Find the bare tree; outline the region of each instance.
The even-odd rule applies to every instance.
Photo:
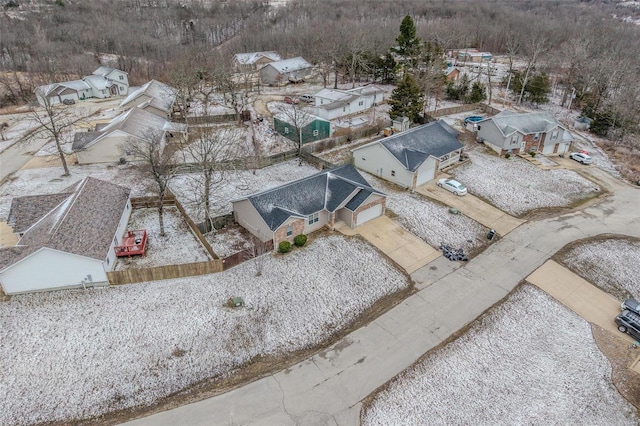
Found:
[[[69,132],[74,124],[79,118],[72,113],[73,108],[64,104],[54,105],[52,99],[42,96],[40,99],[44,105],[43,109],[32,107],[30,110],[30,119],[39,126],[37,130],[30,135],[26,140],[30,140],[38,138],[52,138],[56,146],[57,152],[62,164],[64,171],[64,176],[69,176],[70,174],[63,148],[65,132]]]
[[[263,236],[260,231],[257,231],[260,237],[253,235],[250,236],[249,247],[246,252],[246,260],[253,259],[252,264],[254,268],[256,276],[261,276],[264,270],[265,264],[268,256],[263,256],[270,252],[270,242],[261,240]]]
[[[536,65],[541,56],[549,47],[548,39],[541,34],[532,34],[531,38],[526,45],[527,55],[527,63],[517,104],[521,104],[531,71]]]
[[[164,225],[163,208],[165,198],[169,190],[168,186],[170,181],[175,175],[175,168],[172,159],[171,150],[165,148],[165,135],[163,131],[153,129],[149,129],[144,132],[143,138],[133,138],[128,141],[127,148],[131,153],[132,157],[137,161],[142,173],[152,178],[155,183],[154,191],[158,197],[158,216],[161,236],[165,235]]]
[[[241,133],[237,127],[220,129],[208,127],[196,129],[196,138],[182,149],[183,161],[189,164],[191,170],[196,171],[192,175],[195,185],[191,200],[202,212],[209,228],[211,221],[210,213],[211,209],[211,194],[227,178],[229,170],[233,170],[233,160],[239,158],[241,149]]]
[[[211,81],[217,92],[217,102],[223,106],[234,110],[238,122],[242,122],[242,114],[252,102],[250,94],[250,88],[247,87],[247,80],[240,75],[236,75],[232,65],[229,60],[224,60],[217,61],[210,73]]]
[[[279,113],[283,119],[294,127],[295,131],[295,135],[287,136],[286,137],[294,142],[298,150],[299,165],[302,165],[302,149],[304,142],[303,127],[310,123],[313,117],[312,112],[307,108],[300,104],[283,104],[278,107]]]

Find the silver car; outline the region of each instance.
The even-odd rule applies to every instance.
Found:
[[[580,152],[574,152],[569,155],[570,158],[582,164],[587,165],[592,163],[592,157],[591,157],[587,154]]]
[[[438,186],[447,190],[459,196],[464,196],[467,192],[466,187],[459,182],[453,179],[448,179],[442,178],[444,179],[439,179],[437,184]]]

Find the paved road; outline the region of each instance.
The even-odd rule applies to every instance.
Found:
[[[423,354],[436,346],[503,298],[519,283],[559,249],[571,241],[603,233],[619,233],[640,237],[640,191],[615,181],[594,167],[590,172],[616,192],[606,199],[576,212],[549,219],[523,224],[463,267],[456,270],[439,263],[435,271],[430,264],[411,275],[418,283],[420,291],[368,325],[353,332],[331,347],[292,367],[222,395],[131,422],[130,425],[174,425],[178,424],[201,425],[359,425],[361,400],[409,366]]]

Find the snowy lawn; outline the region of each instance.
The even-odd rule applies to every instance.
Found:
[[[252,242],[250,234],[243,228],[238,225],[229,225],[220,230],[210,232],[204,235],[205,239],[209,242],[214,251],[220,258],[224,258],[244,250],[250,249],[252,246]]]
[[[561,255],[562,262],[583,278],[610,294],[620,299],[632,297],[640,300],[640,281],[638,277],[638,265],[640,265],[640,240],[612,238],[604,240],[593,240],[578,244]]]
[[[477,151],[471,151],[467,153],[472,161],[451,170],[451,174],[458,180],[465,184],[470,192],[487,200],[500,209],[512,215],[520,215],[541,208],[569,206],[573,203],[589,198],[600,189],[597,185],[572,171],[562,169],[550,170],[543,170],[525,160],[515,157],[508,159],[501,158]]]
[[[486,241],[486,233],[487,229],[475,221],[461,214],[450,214],[448,207],[429,200],[420,196],[387,184],[374,176],[361,172],[367,179],[373,187],[382,191],[387,194],[387,208],[397,215],[394,219],[401,225],[433,247],[438,248],[442,242],[456,248],[463,248],[468,252],[483,245]]]
[[[132,189],[131,196],[137,196],[152,195],[149,189],[152,182],[141,176],[135,167],[131,165],[106,165],[102,164],[84,165],[75,165],[69,164],[71,176],[63,177],[63,171],[62,166],[28,169],[17,171],[0,189],[0,220],[6,220],[13,197],[57,193],[78,182],[88,176],[114,183]]]
[[[363,425],[393,425],[455,424],[505,425],[520,424],[559,425],[576,424],[599,425],[637,425],[639,420],[634,407],[619,394],[611,382],[611,366],[596,345],[588,323],[541,291],[531,286],[524,286],[511,295],[507,301],[476,321],[465,334],[399,375],[385,390],[378,394],[363,414]]]
[[[319,170],[308,164],[298,165],[298,159],[280,163],[254,171],[248,170],[238,170],[229,172],[222,183],[213,188],[210,196],[211,204],[210,216],[215,217],[232,212],[231,200],[275,187],[319,172]],[[188,214],[196,223],[204,220],[203,210],[197,201],[198,195],[194,189],[197,185],[199,176],[195,174],[182,174],[175,177],[170,183],[171,190],[183,205]]]
[[[157,209],[152,208],[138,209],[133,209],[127,228],[130,230],[147,229],[147,243],[145,256],[124,257],[118,258],[115,270],[123,270],[131,268],[142,268],[205,261],[210,260],[210,256],[199,241],[193,234],[179,211],[174,207],[164,207],[164,220],[165,236],[160,236],[159,223]]]
[[[257,356],[284,354],[319,344],[354,320],[378,299],[408,286],[407,278],[367,243],[334,235],[317,238],[304,248],[283,256],[268,255],[244,263],[225,272],[206,276],[84,290],[73,290],[15,296],[8,302],[0,304],[0,357],[2,363],[0,424],[26,424],[49,421],[68,421],[138,405],[146,405],[203,379],[225,376]],[[233,296],[242,296],[246,307],[234,311],[223,306]],[[256,276],[256,261],[265,260],[262,276]]]

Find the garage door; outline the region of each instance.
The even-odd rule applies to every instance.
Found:
[[[374,206],[361,212],[357,216],[357,222],[356,226],[362,225],[368,221],[378,217],[382,215],[382,204],[378,204]]]
[[[416,180],[416,186],[419,186],[425,183],[434,179],[435,175],[435,166],[434,164],[433,168],[430,168],[419,173]]]
[[[555,144],[550,144],[552,145],[544,145],[543,148],[543,154],[545,155],[549,155],[553,154],[555,146]]]

